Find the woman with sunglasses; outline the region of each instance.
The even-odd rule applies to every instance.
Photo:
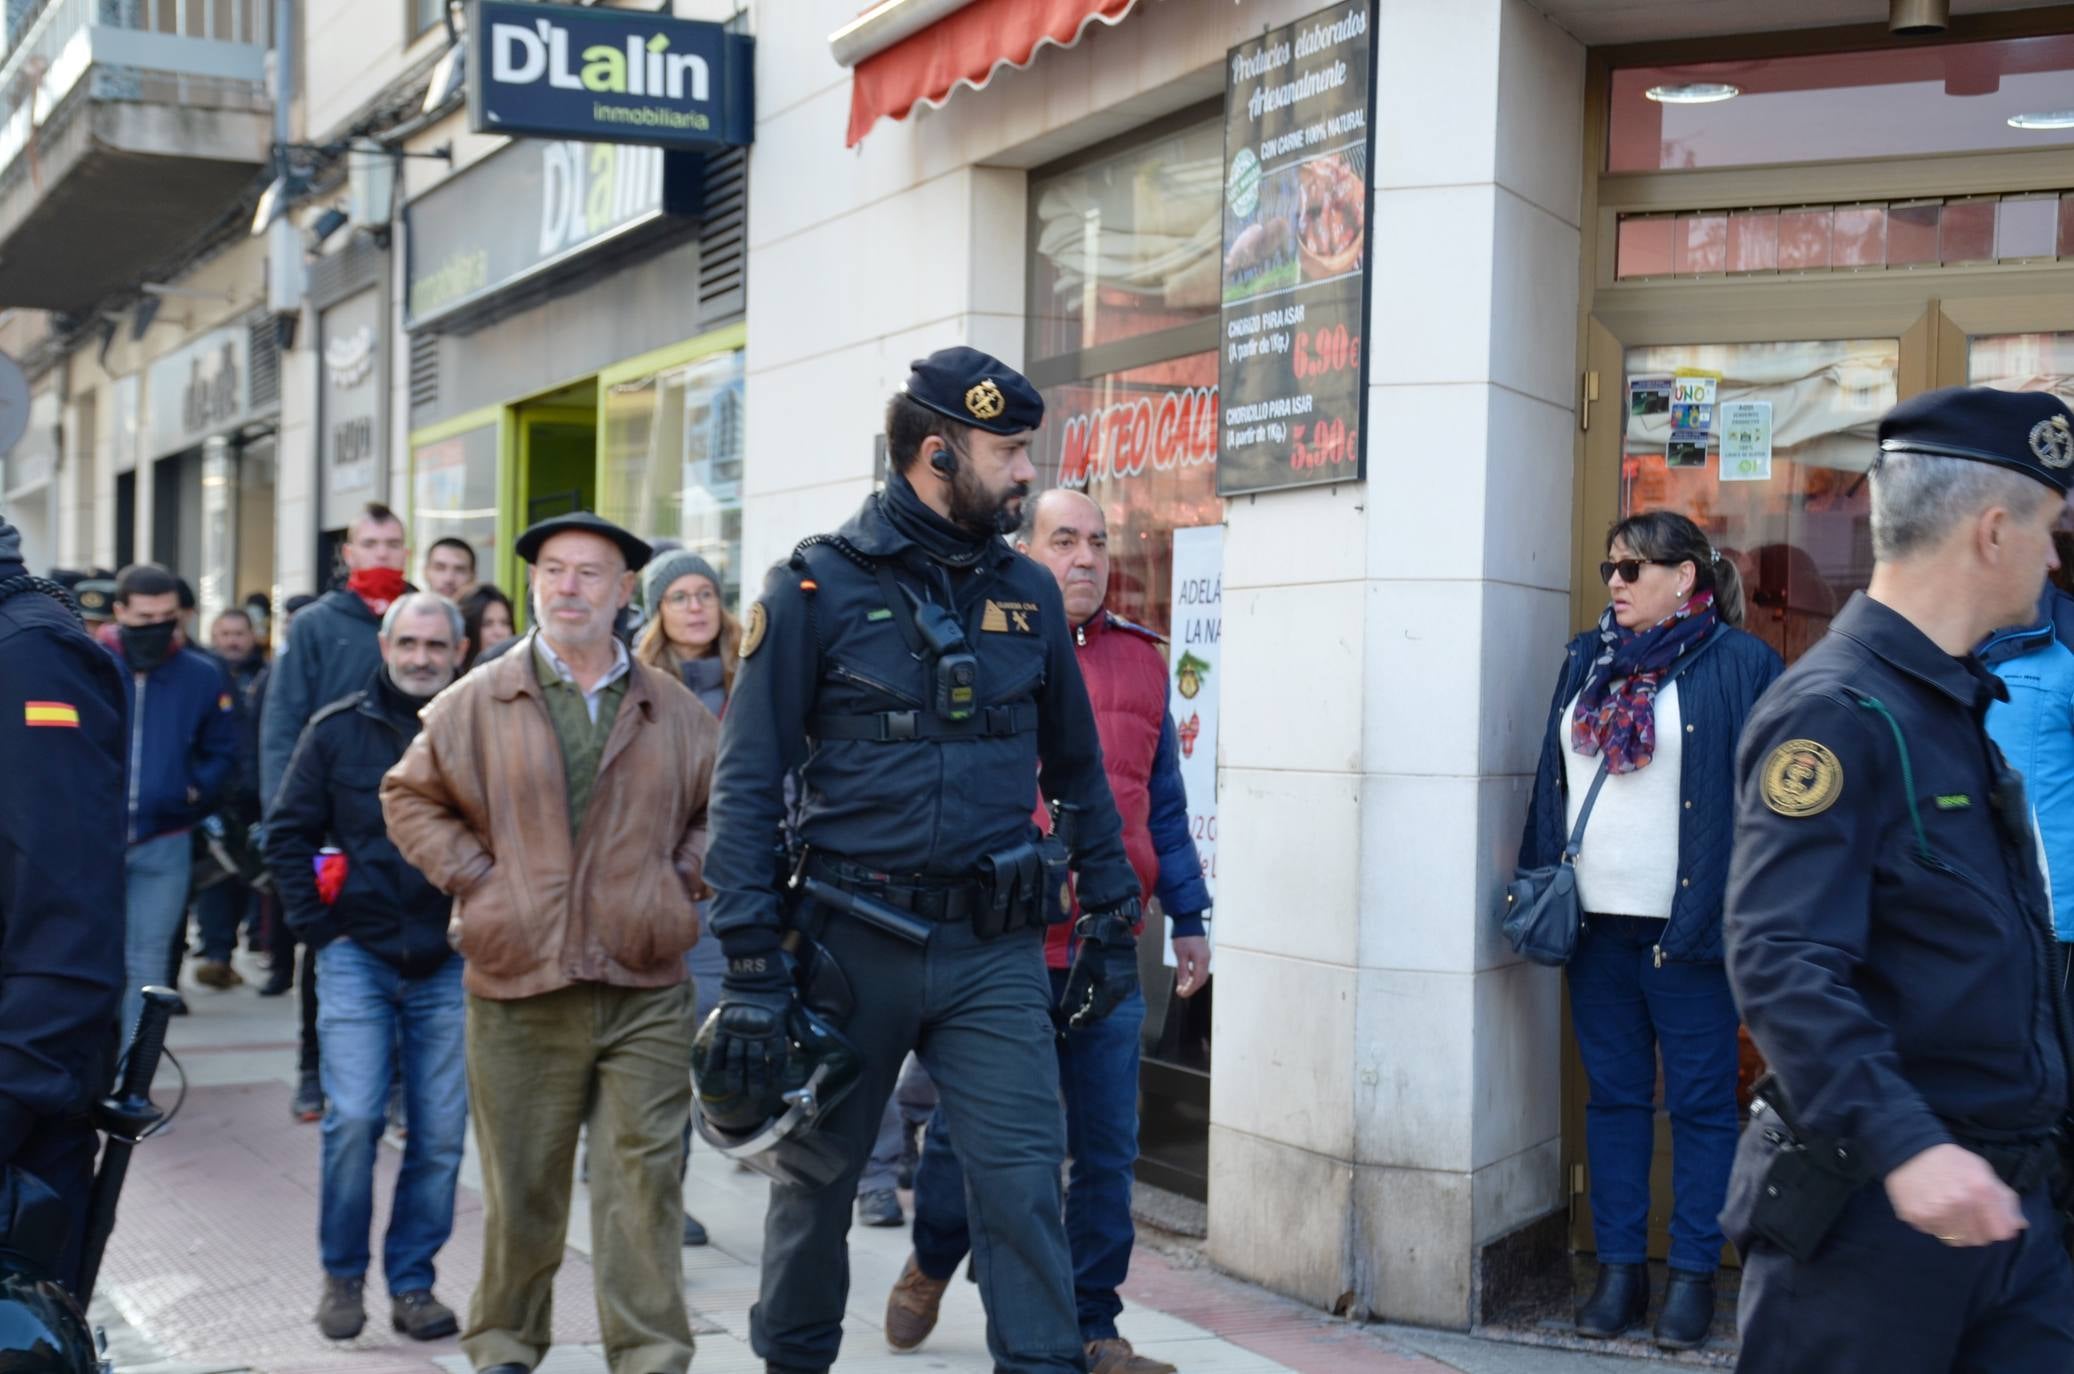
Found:
[[[1714,1315],[1714,1278],[1724,1240],[1718,1222],[1737,1140],[1738,1017],[1723,962],[1722,916],[1733,829],[1736,744],[1750,709],[1784,667],[1772,649],[1744,631],[1741,575],[1690,519],[1671,511],[1635,514],[1612,528],[1601,572],[1611,598],[1597,625],[1570,642],[1548,719],[1519,860],[1522,868],[1557,863],[1601,767],[1608,774],[1589,818],[1576,866],[1584,925],[1567,972],[1574,1032],[1589,1086],[1586,1139],[1599,1274],[1592,1296],[1576,1313],[1579,1334],[1614,1337],[1643,1322],[1649,1304],[1648,1219],[1659,1054],[1673,1146],[1670,1280],[1653,1335],[1665,1349],[1695,1348],[1705,1340]]]

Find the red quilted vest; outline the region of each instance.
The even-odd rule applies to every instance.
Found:
[[[1127,857],[1141,884],[1141,900],[1150,900],[1158,875],[1158,859],[1149,830],[1149,780],[1168,703],[1168,671],[1160,640],[1151,632],[1102,611],[1076,631],[1077,658],[1095,716],[1107,778],[1120,816]],[[1060,924],[1047,933],[1047,962],[1053,967],[1066,967],[1070,957],[1070,924]]]

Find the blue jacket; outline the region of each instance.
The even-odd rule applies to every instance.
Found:
[[[219,793],[231,782],[238,758],[239,732],[235,690],[218,662],[198,649],[184,647],[147,675],[131,671],[119,650],[110,650],[121,671],[129,717],[128,754],[128,840],[131,844],[194,826],[213,809]]]
[[[122,807],[124,772],[124,700],[115,665],[56,599],[35,590],[0,599],[0,759],[5,759],[6,785],[0,788],[0,1178],[12,1162],[25,1164],[77,1137],[76,1125],[63,1121],[108,1091],[116,1056],[116,1024],[123,978],[123,838],[111,822]],[[0,520],[0,581],[23,576],[11,526]]]
[[[1736,747],[1751,708],[1783,670],[1783,662],[1769,646],[1743,631],[1731,629],[1716,635],[1677,680],[1679,714],[1688,731],[1682,747],[1681,786],[1690,805],[1681,812],[1679,836],[1680,886],[1659,949],[1663,958],[1684,963],[1722,960],[1722,916],[1734,827]],[[1558,861],[1569,836],[1563,750],[1569,747],[1567,705],[1581,690],[1600,645],[1593,629],[1571,640],[1550,708],[1519,855],[1521,869],[1549,865]]]
[[[1981,659],[2008,685],[2010,700],[1989,705],[1985,727],[2012,767],[2024,777],[2029,800],[2044,843],[2057,938],[2074,941],[2074,646],[2074,599],[2048,585],[2040,603],[2038,624],[1992,635],[1980,648]]]
[[[1206,931],[1202,914],[1212,906],[1190,826],[1187,798],[1181,772],[1177,730],[1170,713],[1164,720],[1148,783],[1150,806],[1147,825],[1160,863],[1156,894],[1163,910],[1168,914],[1175,938],[1201,937]]]

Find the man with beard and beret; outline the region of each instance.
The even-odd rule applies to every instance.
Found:
[[[695,1049],[701,1130],[726,1135],[774,1176],[751,1343],[771,1371],[825,1371],[837,1358],[849,1282],[845,1238],[860,1174],[905,1055],[913,1049],[930,1072],[971,1177],[976,1267],[995,1367],[1012,1372],[1085,1368],[1060,1191],[1065,1141],[1053,1020],[1083,1028],[1113,1012],[1135,990],[1139,881],[1128,860],[1060,590],[1049,573],[1005,544],[1035,475],[1028,451],[1044,403],[1024,376],[974,348],[948,348],[918,362],[886,411],[891,477],[839,530],[809,539],[773,570],[749,611],[714,782],[711,924],[728,960],[720,1000]],[[772,1092],[827,1040],[804,1041],[792,963],[801,936],[816,943],[855,996],[839,1027],[862,1069],[856,1087],[818,1115],[810,1134],[752,1155]],[[1083,908],[1077,964],[1056,996],[1044,964],[1044,928],[1058,899],[1033,817],[1040,763],[1046,796],[1078,809],[1072,854]],[[812,977],[804,1002],[818,1016],[838,1002]],[[797,774],[795,820],[788,824],[784,780]]]
[[[1873,576],[1817,643],[1757,703],[1739,744],[1739,797],[1725,919],[1726,961],[1739,1008],[1770,1069],[1739,1145],[1722,1224],[1743,1255],[1740,1368],[1770,1374],[1936,1374],[1959,1369],[2019,1374],[2074,1369],[2074,1281],[2055,1198],[2074,1055],[2034,822],[2025,787],[1985,730],[1986,712],[2009,693],[1973,652],[1988,632],[2028,616],[2057,560],[2052,536],[2074,475],[2074,415],[2051,394],[1954,387],[1910,398],[1882,419],[1870,487]]]

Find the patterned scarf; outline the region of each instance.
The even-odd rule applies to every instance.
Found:
[[[1644,632],[1627,631],[1618,626],[1610,604],[1599,620],[1600,649],[1576,703],[1571,728],[1571,748],[1587,759],[1604,753],[1611,774],[1631,773],[1649,764],[1655,752],[1654,699],[1667,671],[1686,653],[1705,641],[1719,622],[1712,591],[1703,591],[1690,598],[1679,610]]]

